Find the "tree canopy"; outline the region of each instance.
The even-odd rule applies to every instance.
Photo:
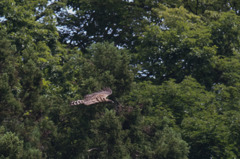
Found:
[[[70,158],[127,158],[192,159],[213,158],[240,158],[240,97],[240,2],[236,0],[195,0],[191,1],[183,0],[82,0],[39,0],[0,0],[0,159],[32,159],[57,158],[61,159]],[[87,106],[82,105],[70,106],[70,101],[84,98],[86,94],[101,90],[109,86],[114,93],[109,97],[115,103],[103,103]]]

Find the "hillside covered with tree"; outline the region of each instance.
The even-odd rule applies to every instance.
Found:
[[[234,0],[86,0],[0,0],[0,159],[80,159],[84,158],[119,159],[215,159],[240,158],[240,0]],[[109,97],[115,103],[103,103],[87,106],[82,105],[70,106],[71,101],[81,99],[87,94],[100,90],[109,86],[114,93]]]

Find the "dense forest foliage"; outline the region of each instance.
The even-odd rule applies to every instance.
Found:
[[[240,0],[104,0],[0,0],[0,159],[79,159],[83,158],[122,159],[155,159],[235,159],[240,157]],[[87,106],[82,105],[70,106],[70,101],[84,98],[86,94],[101,90],[106,87],[110,87],[114,93],[109,97],[115,103],[103,103]]]

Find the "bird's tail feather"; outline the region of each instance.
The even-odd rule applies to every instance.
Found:
[[[72,101],[71,104],[71,106],[76,105],[84,104],[84,100],[75,100],[77,101]]]

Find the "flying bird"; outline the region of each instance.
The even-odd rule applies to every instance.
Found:
[[[106,88],[102,90],[91,94],[86,95],[83,100],[79,100],[73,101],[71,102],[71,106],[74,105],[78,105],[83,104],[88,106],[89,105],[95,104],[98,103],[106,102],[110,102],[115,103],[111,100],[106,98],[108,97],[108,96],[112,94],[112,90],[110,88]]]

